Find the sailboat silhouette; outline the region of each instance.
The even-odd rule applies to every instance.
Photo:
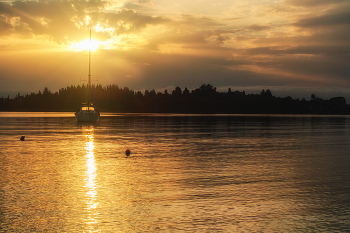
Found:
[[[94,104],[91,100],[91,46],[89,49],[89,65],[88,84],[88,102],[82,103],[78,111],[76,113],[75,111],[75,116],[78,122],[96,122],[99,120],[100,114],[99,112],[95,110]],[[90,30],[90,45],[91,43],[91,28]]]

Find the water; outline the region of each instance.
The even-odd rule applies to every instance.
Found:
[[[254,232],[258,231],[277,232],[307,231],[311,232],[332,231],[345,232],[350,229],[350,117],[346,116],[189,115],[156,115],[108,114],[102,115],[99,126],[77,125],[72,113],[0,113],[0,232],[238,232]],[[126,148],[132,150],[129,158],[125,154]],[[27,138],[24,142],[18,139],[23,135]]]

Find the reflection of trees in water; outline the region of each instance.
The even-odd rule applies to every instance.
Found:
[[[308,133],[314,132],[309,130],[312,128],[322,127],[323,124],[332,125],[333,128],[342,128],[346,122],[346,117],[328,117],[306,116],[270,115],[230,115],[224,114],[220,115],[200,114],[123,114],[124,115],[105,117],[109,120],[101,123],[107,130],[115,131],[121,134],[132,136],[132,134],[141,133],[143,134],[148,133],[159,135],[168,134],[173,137],[186,138],[193,136],[200,137],[244,137],[269,137],[269,135],[279,133],[281,137],[289,134],[288,129],[292,130],[295,127],[300,127],[302,131],[308,130]],[[281,129],[287,129],[287,131]]]

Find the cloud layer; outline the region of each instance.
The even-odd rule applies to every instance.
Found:
[[[100,49],[95,52],[99,83],[105,85],[116,84],[138,90],[155,88],[160,89],[172,86],[195,88],[206,82],[219,87],[237,86],[249,88],[259,86],[271,87],[279,91],[293,86],[293,94],[298,86],[303,94],[306,86],[320,91],[325,88],[339,89],[339,94],[344,95],[344,89],[350,88],[350,70],[349,66],[350,44],[350,2],[343,0],[324,1],[320,0],[296,0],[274,1],[270,0],[222,1],[205,0],[201,1],[178,1],[174,2],[146,0],[125,1],[121,0],[107,1],[72,1],[52,1],[0,2],[0,47],[2,51],[0,58],[0,92],[11,91],[33,92],[46,86],[53,91],[65,86],[79,84],[79,61],[82,55],[68,49],[72,43],[77,43],[87,38],[89,28],[93,28],[93,37],[102,42]]]

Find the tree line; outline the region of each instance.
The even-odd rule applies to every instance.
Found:
[[[204,84],[199,87],[191,91],[186,88],[182,89],[178,87],[171,91],[157,92],[153,89],[144,91],[134,91],[126,87],[121,88],[117,85],[109,85],[105,87],[101,85],[92,85],[91,90],[91,97],[95,104],[97,110],[101,112],[149,113],[205,113],[228,114],[339,114],[350,114],[350,108],[343,97],[338,97],[327,100],[323,100],[313,95],[310,101],[295,99],[289,96],[284,98],[273,96],[270,90],[263,90],[258,94],[247,94],[243,91],[233,91],[229,88],[227,92],[218,92],[215,87],[209,84]],[[85,85],[69,86],[62,88],[57,92],[53,93],[47,88],[40,92],[23,95],[17,94],[15,98],[11,99],[9,97],[0,99],[0,111],[76,111],[80,104],[88,99],[88,87]]]

